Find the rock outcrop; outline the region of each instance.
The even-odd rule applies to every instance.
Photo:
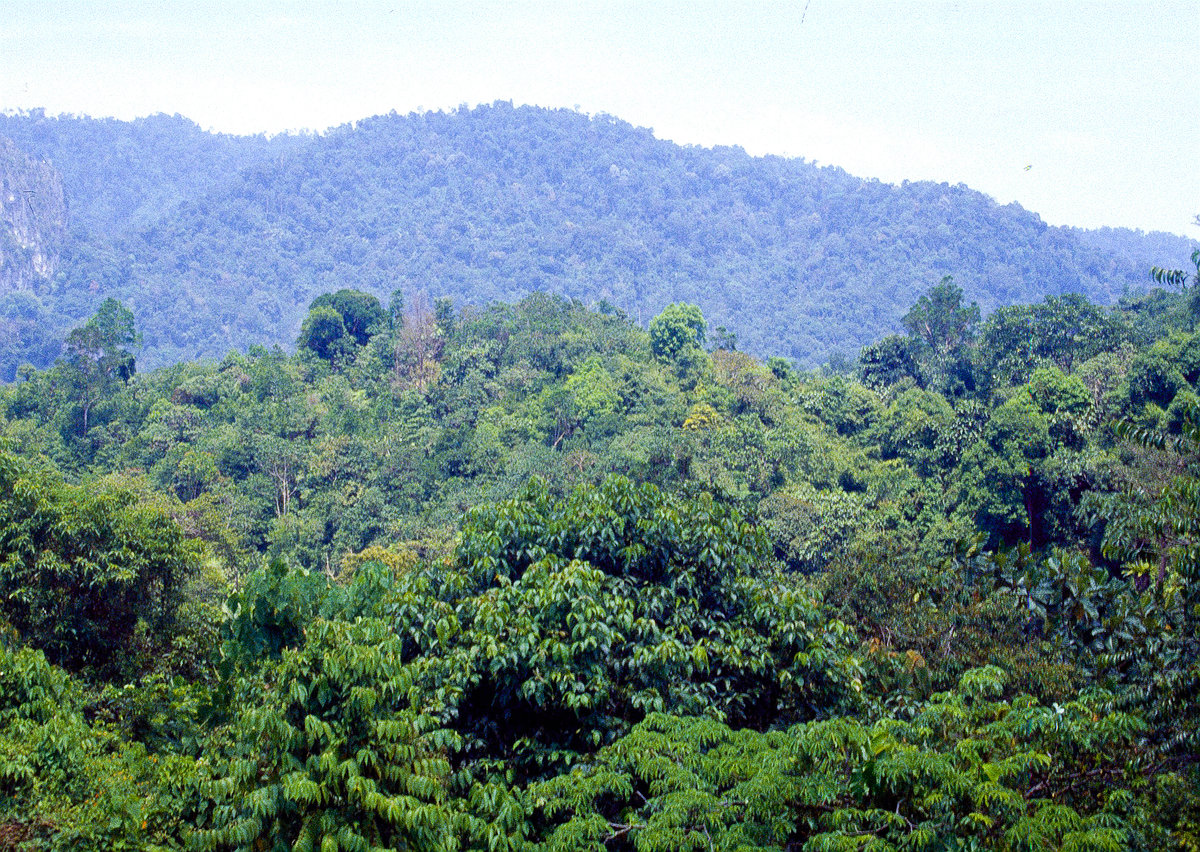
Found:
[[[32,158],[23,153],[11,140],[0,137],[0,295],[21,291],[34,291],[58,271],[60,259],[60,250],[66,233],[67,209],[61,176],[50,163]]]

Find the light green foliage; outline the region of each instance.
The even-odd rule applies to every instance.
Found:
[[[788,492],[777,492],[760,503],[758,509],[760,520],[781,552],[781,557],[792,567],[809,572],[822,569],[829,561],[845,554],[853,538],[871,523],[865,502],[861,496],[838,490],[819,490],[801,484]]]
[[[401,660],[401,642],[382,622],[368,618],[351,623],[317,620],[307,625],[304,648],[288,650],[257,679],[243,680],[227,751],[204,790],[214,800],[213,829],[196,833],[194,849],[366,850],[381,849],[449,850],[458,847],[453,838],[459,822],[444,802],[450,767],[445,753],[456,749],[457,738],[409,706],[413,677]]]
[[[1043,367],[1034,371],[1026,385],[1031,396],[1040,409],[1047,415],[1063,415],[1077,418],[1086,414],[1091,406],[1091,397],[1081,380],[1073,376],[1067,376],[1059,369],[1052,367]]]
[[[611,419],[621,406],[621,401],[615,379],[602,364],[599,358],[594,357],[589,359],[577,368],[565,381],[564,388],[571,396],[575,413],[582,425],[601,430],[611,424]]]
[[[981,313],[978,304],[963,305],[963,290],[952,283],[952,276],[946,276],[939,284],[920,297],[902,320],[916,349],[916,356],[921,362],[920,373],[923,384],[954,397],[973,389],[974,381],[969,361],[968,346],[974,337]]]
[[[768,734],[735,731],[708,720],[652,716],[624,738],[602,750],[593,765],[531,787],[532,802],[553,822],[542,849],[605,849],[616,843],[651,852],[684,849],[742,850],[905,848],[1123,849],[1144,843],[1131,831],[1122,797],[1104,795],[1105,779],[1123,776],[1122,756],[1136,745],[1142,726],[1127,714],[1103,711],[1094,700],[1045,707],[1027,698],[996,702],[1004,681],[1000,669],[988,668],[965,672],[957,691],[938,696],[909,722],[885,720],[871,725],[848,719],[812,722]]]
[[[752,731],[735,731],[711,719],[693,719],[654,714],[636,727],[631,733],[601,751],[593,765],[530,787],[529,798],[554,827],[536,848],[548,850],[605,849],[615,845],[649,850],[778,849],[796,826],[788,804],[795,794],[788,778],[788,736],[782,733],[763,734]]]
[[[859,378],[865,386],[878,391],[907,382],[920,384],[923,380],[919,359],[919,345],[915,338],[898,335],[891,335],[878,342],[864,347],[859,358]]]
[[[31,848],[69,852],[103,852],[111,850],[177,849],[195,814],[196,771],[194,761],[172,754],[152,754],[140,743],[127,741],[122,731],[86,721],[83,690],[62,671],[49,665],[40,651],[2,649],[0,657],[0,838],[14,848],[24,841]],[[173,705],[167,712],[176,713],[181,709]]]
[[[944,438],[950,433],[955,416],[953,410],[944,398],[932,392],[914,388],[901,393],[877,421],[876,428],[881,455],[885,458],[899,457],[925,477],[933,476],[953,465],[954,459],[949,453],[953,446]]]
[[[1087,446],[1087,434],[1094,425],[1093,397],[1081,379],[1075,376],[1067,376],[1055,367],[1043,367],[1034,371],[1024,388],[1047,419],[1053,446],[1079,451]]]
[[[700,309],[693,304],[678,303],[670,305],[651,321],[649,328],[652,349],[656,357],[666,360],[675,360],[693,348],[703,347],[707,324]]]
[[[223,626],[227,636],[225,656],[230,659],[244,657],[252,660],[264,657],[277,658],[286,649],[304,645],[307,626],[318,613],[330,592],[331,586],[328,577],[288,566],[281,560],[276,560],[247,576],[240,590],[230,597],[227,606],[230,615]]]
[[[879,398],[860,383],[848,381],[839,375],[823,382],[811,384],[805,387],[800,397],[802,407],[823,423],[833,427],[839,434],[847,436],[857,435],[872,427],[882,412]]]
[[[1153,403],[1165,408],[1173,399],[1179,389],[1186,386],[1187,382],[1174,361],[1169,344],[1159,343],[1134,358],[1125,377],[1128,387],[1128,398],[1131,405],[1138,406]]]

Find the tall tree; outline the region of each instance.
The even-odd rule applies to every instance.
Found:
[[[402,315],[402,323],[396,336],[394,355],[394,374],[396,383],[402,387],[413,387],[422,392],[438,379],[441,368],[438,359],[445,341],[442,328],[424,293],[417,292]]]
[[[968,345],[974,338],[976,327],[980,320],[980,309],[976,302],[964,307],[962,289],[953,284],[952,276],[945,276],[941,282],[918,300],[902,321],[911,336],[925,351],[921,359],[928,385],[954,397],[974,388],[974,378],[969,359]]]
[[[82,434],[86,435],[89,427],[91,411],[95,405],[116,382],[127,382],[135,372],[135,358],[130,349],[140,345],[142,336],[137,332],[133,314],[116,299],[108,298],[102,304],[96,314],[79,327],[71,331],[66,340],[67,360],[76,380],[82,418]]]
[[[954,284],[951,276],[945,276],[942,281],[919,299],[901,321],[912,336],[923,340],[937,356],[944,356],[971,340],[980,318],[980,310],[976,302],[964,307],[962,289]]]

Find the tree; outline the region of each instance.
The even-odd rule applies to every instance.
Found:
[[[135,372],[135,358],[129,350],[140,345],[141,337],[136,330],[133,314],[114,298],[108,298],[101,305],[96,314],[79,327],[71,331],[66,340],[68,364],[76,379],[82,418],[82,434],[86,436],[90,423],[90,415],[97,402],[105,396],[115,382],[127,382]]]
[[[709,497],[689,501],[613,476],[564,500],[552,500],[544,483],[534,480],[519,498],[471,512],[457,553],[461,575],[446,582],[465,591],[454,610],[459,633],[436,669],[454,688],[458,729],[467,741],[513,757],[512,769],[534,774],[572,762],[654,710],[717,716],[742,724],[759,725],[780,717],[805,718],[856,702],[851,684],[856,663],[847,657],[839,627],[821,621],[817,600],[795,580],[766,567],[767,539],[735,511],[722,508]]]
[[[298,341],[299,347],[309,349],[322,359],[331,361],[343,352],[348,337],[342,316],[333,308],[326,306],[315,306],[309,312],[302,326]]]
[[[917,351],[926,385],[953,397],[974,391],[975,385],[974,371],[970,362],[968,345],[974,339],[975,327],[980,318],[980,308],[973,302],[965,308],[962,304],[962,289],[953,285],[951,276],[946,276],[941,283],[920,298],[902,320],[912,340],[918,344]]]
[[[316,620],[304,628],[309,640],[301,647],[284,649],[279,662],[265,667],[265,678],[249,677],[239,684],[247,700],[237,702],[229,749],[210,786],[216,800],[211,830],[196,832],[200,848],[326,850],[407,849],[450,852],[458,825],[444,800],[451,767],[445,755],[458,749],[457,738],[412,705],[413,676],[402,661],[403,643],[387,624],[377,619],[358,619],[353,622]]]
[[[331,308],[340,315],[345,333],[351,337],[358,346],[366,345],[371,335],[387,326],[389,315],[375,296],[357,290],[341,289],[334,293],[322,294],[311,302],[309,311],[322,307]]]
[[[924,341],[936,356],[944,356],[971,340],[976,326],[980,319],[980,308],[973,301],[968,307],[962,304],[963,290],[955,285],[951,276],[945,276],[940,283],[919,298],[917,302],[903,318],[902,323],[911,335]]]
[[[531,787],[537,825],[548,835],[545,850],[631,848],[646,852],[762,850],[1035,849],[1111,850],[1161,847],[1142,832],[1154,832],[1132,796],[1108,795],[1127,771],[1126,763],[1136,752],[1141,728],[1137,720],[1090,696],[1050,707],[1023,696],[1011,701],[997,700],[1007,678],[999,667],[987,666],[966,671],[955,691],[935,695],[911,721],[890,718],[871,723],[849,718],[814,721],[764,733],[734,729],[710,720],[655,714],[603,749],[587,765]]]
[[[876,343],[863,348],[859,360],[859,378],[863,384],[875,390],[879,391],[908,379],[917,384],[921,383],[920,368],[917,356],[917,347],[912,339],[901,335],[891,335]]]
[[[737,336],[736,332],[730,331],[724,325],[716,327],[714,331],[714,345],[716,350],[723,350],[731,352],[736,351],[737,347]]]
[[[441,372],[439,357],[445,342],[445,335],[439,324],[438,317],[429,307],[426,294],[418,292],[403,315],[401,325],[396,335],[394,354],[394,379],[400,387],[413,387],[423,393],[437,380]]]
[[[451,339],[456,326],[456,317],[452,299],[448,297],[439,297],[434,304],[434,316],[437,327],[445,339]]]
[[[692,304],[676,303],[668,306],[651,321],[649,328],[652,350],[656,357],[665,360],[674,360],[686,350],[703,346],[707,325],[700,308]]]
[[[1191,255],[1191,260],[1196,268],[1194,273],[1179,269],[1168,269],[1156,266],[1152,267],[1150,273],[1151,279],[1157,283],[1186,289],[1190,281],[1193,288],[1200,286],[1200,248],[1196,248]]]
[[[1011,544],[1030,533],[1041,503],[1035,475],[1052,448],[1048,420],[1029,395],[1014,397],[993,412],[980,437],[963,455],[958,482],[962,507],[973,513],[977,527],[989,534],[994,542],[1005,541]]]
[[[339,365],[345,359],[353,360],[359,348],[365,346],[373,335],[388,328],[391,319],[375,296],[355,290],[343,289],[333,293],[323,294],[312,301],[298,340],[299,348],[307,348],[323,359]]]
[[[388,307],[388,313],[391,326],[394,331],[398,330],[403,327],[404,322],[405,304],[405,298],[402,290],[397,289],[392,291]]]
[[[1049,362],[1069,372],[1074,365],[1113,349],[1131,337],[1131,328],[1122,314],[1096,306],[1079,294],[1070,293],[1059,297],[1049,296],[1041,304],[1000,307],[983,324],[975,356],[983,381],[994,388],[1007,383],[1020,383],[1040,364]]]

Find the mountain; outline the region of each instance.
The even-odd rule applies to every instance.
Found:
[[[312,297],[347,286],[386,297],[394,291],[450,297],[459,306],[517,299],[537,290],[613,305],[644,323],[673,301],[699,304],[711,324],[728,326],[748,352],[789,356],[809,366],[845,354],[897,328],[900,317],[919,294],[949,274],[984,310],[1073,291],[1105,304],[1145,284],[1148,240],[1160,265],[1182,265],[1191,247],[1182,237],[1121,232],[1099,240],[1074,229],[1051,227],[1017,205],[1002,206],[965,186],[924,182],[890,185],[798,159],[748,156],[741,148],[680,147],[614,118],[500,103],[452,112],[378,116],[313,136],[235,137],[206,134],[184,118],[158,116],[130,123],[28,114],[2,116],[0,132],[60,169],[73,217],[61,268],[42,303],[58,315],[78,320],[103,297],[116,296],[134,309],[147,344],[138,361],[144,367],[261,344],[291,344]]]

